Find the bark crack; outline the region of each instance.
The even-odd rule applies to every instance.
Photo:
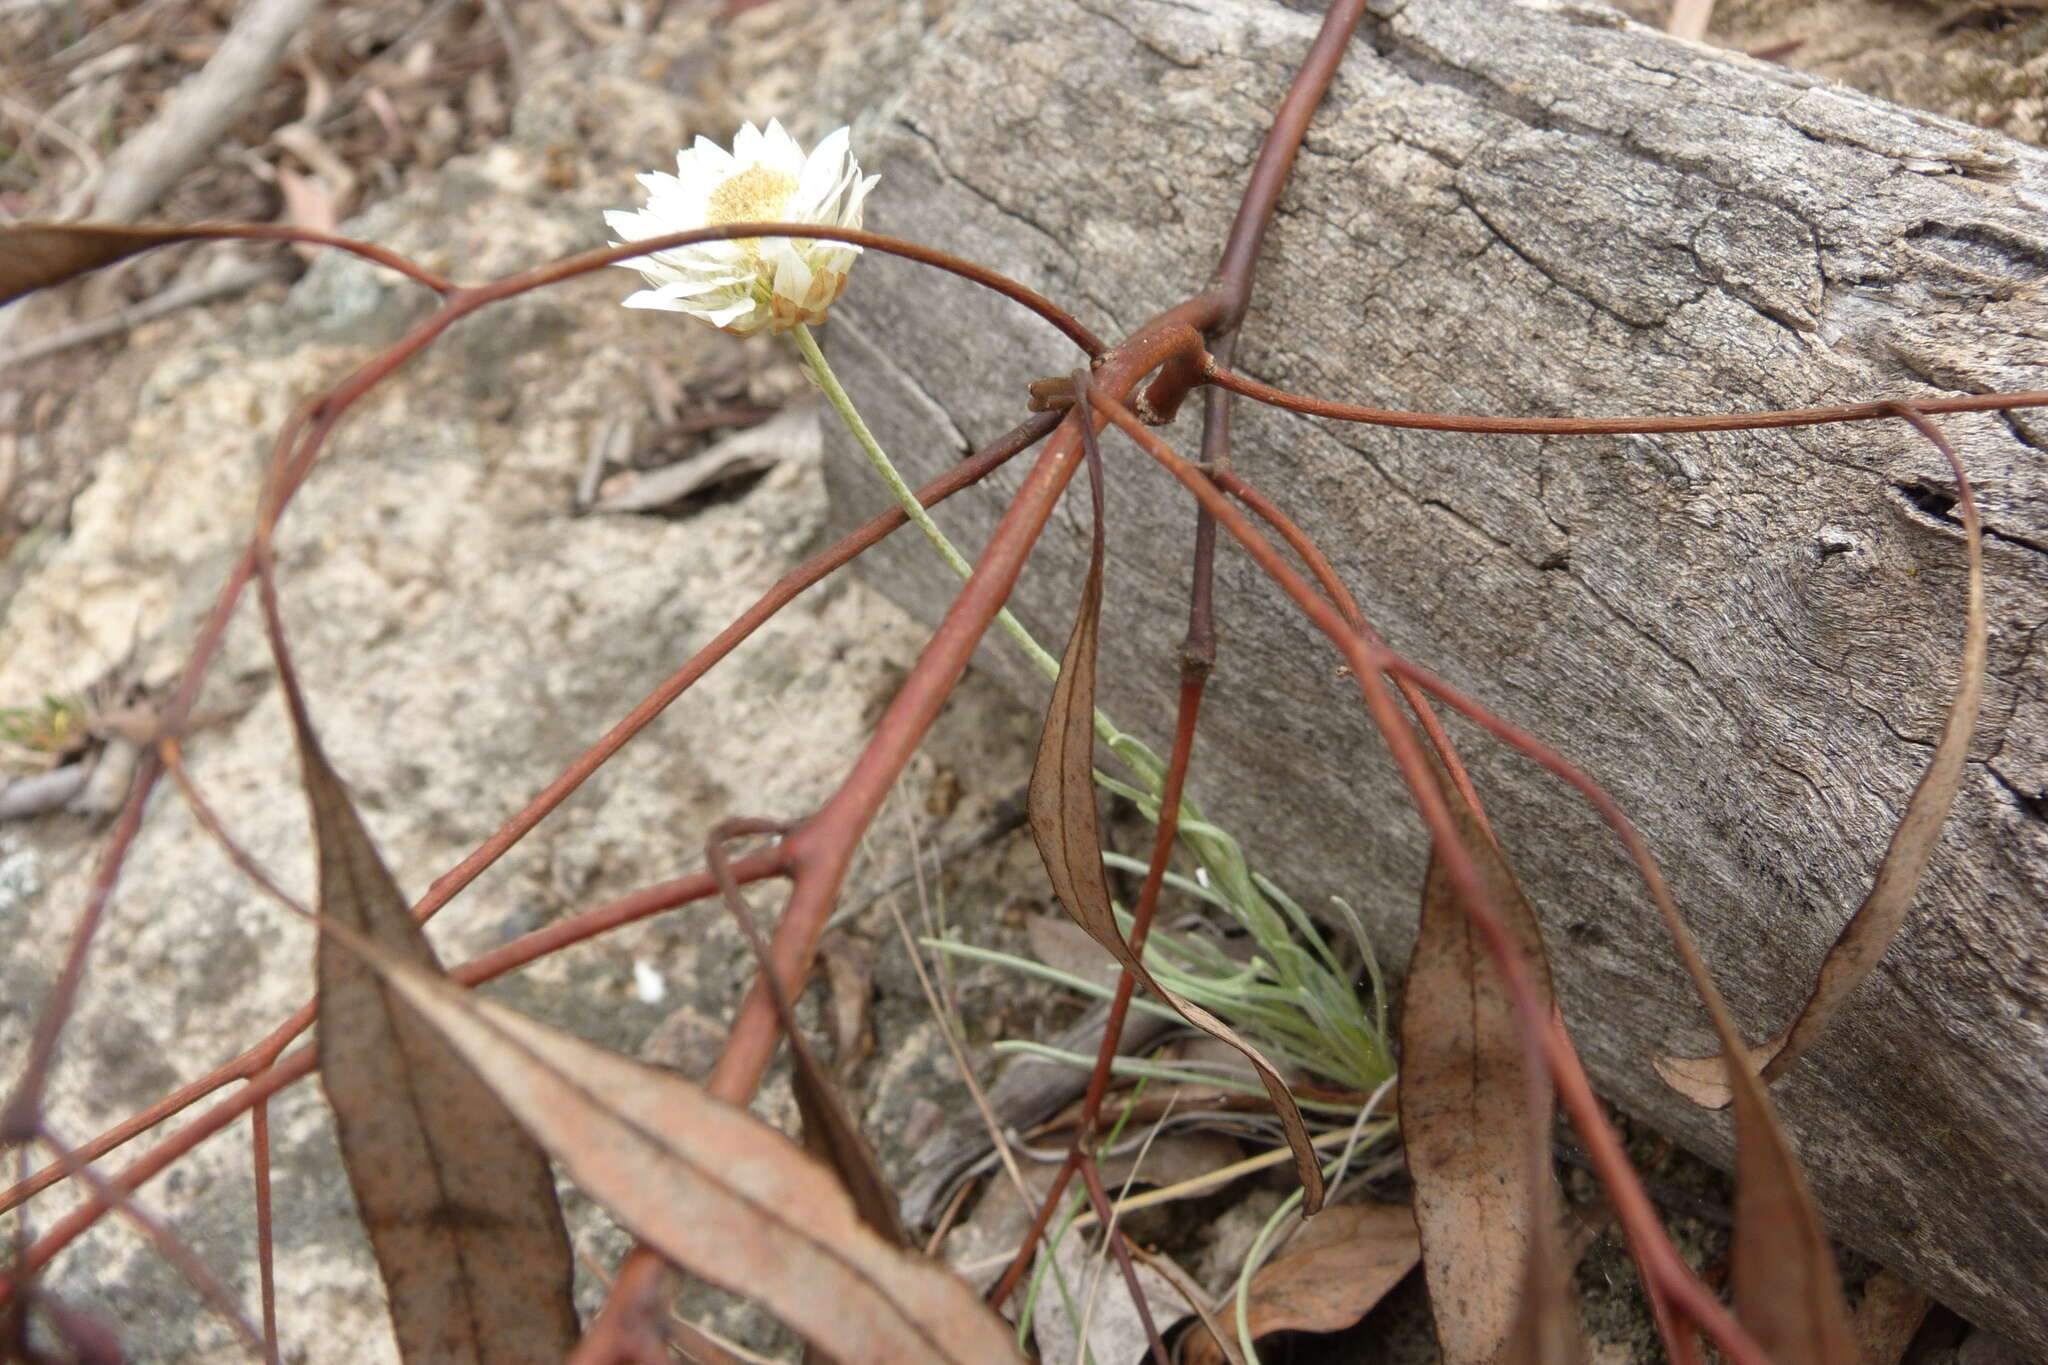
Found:
[[[1055,252],[1068,264],[1073,279],[1072,288],[1096,307],[1102,316],[1115,319],[1115,311],[1088,289],[1086,273],[1081,269],[1071,250],[1066,247],[1060,235],[1021,210],[1003,202],[1000,198],[974,184],[961,175],[947,162],[936,139],[909,119],[900,117],[895,120],[897,126],[923,144],[942,175],[1005,217],[1025,226],[1042,238],[1043,244]]]

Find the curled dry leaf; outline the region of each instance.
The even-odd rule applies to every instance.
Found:
[[[449,1041],[577,1183],[638,1237],[687,1271],[756,1301],[842,1365],[1023,1365],[1010,1331],[960,1280],[921,1256],[890,1245],[864,1222],[834,1174],[778,1132],[674,1073],[630,1061],[476,996],[414,965],[373,949],[367,953],[376,970]]]
[[[1029,825],[1056,895],[1069,914],[1150,992],[1193,1026],[1233,1047],[1249,1061],[1271,1099],[1293,1153],[1307,1213],[1315,1213],[1322,1205],[1325,1184],[1299,1108],[1278,1072],[1262,1054],[1215,1015],[1162,986],[1132,950],[1117,925],[1102,851],[1093,777],[1095,672],[1103,590],[1104,536],[1100,487],[1097,481],[1091,562],[1077,618],[1062,658],[1029,785],[1027,803]]]
[[[1439,855],[1433,851],[1423,890],[1418,937],[1410,962],[1401,1013],[1400,1129],[1415,1187],[1415,1215],[1437,1332],[1446,1365],[1480,1365],[1511,1353],[1522,1359],[1570,1359],[1578,1336],[1575,1309],[1554,1217],[1549,1175],[1550,1090],[1531,1088],[1522,1031],[1506,986]],[[1492,839],[1451,783],[1442,783],[1464,845],[1475,863],[1490,904],[1528,968],[1544,1006],[1551,1003],[1551,982],[1537,918]]]
[[[1248,1293],[1246,1314],[1250,1335],[1255,1339],[1280,1331],[1323,1333],[1339,1331],[1359,1321],[1413,1269],[1421,1254],[1413,1211],[1406,1205],[1350,1204],[1332,1206],[1307,1224],[1281,1255],[1255,1274]],[[1182,1346],[1185,1365],[1225,1365],[1227,1356],[1206,1327],[1197,1327]],[[1234,1312],[1220,1312],[1220,1323],[1227,1331],[1237,1324]]]
[[[1966,537],[1968,576],[1965,635],[1958,681],[1939,743],[1899,822],[1868,894],[1825,957],[1810,995],[1791,1024],[1773,1041],[1746,1050],[1750,1068],[1768,1083],[1784,1073],[1825,1031],[1840,1007],[1876,966],[1902,924],[1949,814],[1973,735],[1982,697],[1988,650],[1988,615],[1983,577],[1982,533],[1969,482],[1953,452],[1931,427],[1921,427],[1949,460],[1958,481]],[[1676,1090],[1703,1107],[1724,1108],[1733,1098],[1722,1053],[1706,1057],[1657,1057],[1654,1063],[1661,1077]]]
[[[996,1162],[988,1123],[978,1111],[963,1111],[924,1144],[911,1158],[918,1172],[903,1191],[902,1204],[905,1220],[913,1226],[928,1226],[974,1173]],[[1077,1069],[1031,1057],[1012,1057],[986,1095],[997,1120],[1007,1130],[1026,1131],[1058,1114],[1064,1106],[1082,1097],[1087,1075]],[[1120,1055],[1140,1056],[1175,1025],[1154,1013],[1133,1010],[1127,1014],[1118,1038]],[[1108,1005],[1100,1002],[1075,1024],[1048,1040],[1057,1050],[1092,1054],[1099,1048],[1107,1023]]]
[[[1654,1069],[1666,1084],[1699,1106],[1712,1109],[1726,1108],[1733,1098],[1723,1054],[1695,1057],[1660,1055],[1651,1059]],[[1744,1047],[1743,1052],[1750,1074],[1758,1074],[1782,1049],[1786,1036],[1781,1034],[1778,1038],[1764,1044]]]
[[[286,165],[276,168],[277,185],[283,198],[288,219],[296,225],[331,234],[339,224],[338,198],[323,180],[301,175]],[[293,247],[302,258],[311,261],[317,258],[320,248],[300,242]]]
[[[792,1014],[784,1012],[783,1025],[792,1045],[793,1087],[800,1113],[804,1148],[835,1170],[867,1224],[896,1247],[915,1246],[902,1223],[898,1201],[856,1120],[845,1106],[832,1079],[805,1039]]]
[[[322,1082],[334,1111],[344,1163],[382,1276],[399,1350],[406,1361],[558,1363],[580,1334],[572,1297],[573,1259],[547,1158],[506,1109],[429,1024],[390,992],[376,972],[332,937],[323,934],[316,954],[321,1014],[317,1037]],[[293,707],[318,850],[320,913],[425,973],[439,975],[439,964],[297,705]]]
[[[805,405],[797,405],[767,420],[723,438],[697,454],[662,468],[615,477],[601,485],[590,510],[595,513],[633,513],[664,508],[728,482],[765,471],[789,459],[808,459],[821,448],[822,435],[817,414]]]

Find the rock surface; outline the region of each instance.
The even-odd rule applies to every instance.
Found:
[[[1790,407],[1924,393],[2048,387],[2048,155],[1988,133],[1635,27],[1597,6],[1443,0],[1379,9],[1352,48],[1282,200],[1239,354],[1241,369],[1289,389],[1406,409],[1581,415]],[[1926,760],[1956,675],[1964,559],[1945,464],[1897,425],[1659,438],[1483,438],[1331,426],[1238,404],[1239,467],[1305,524],[1397,647],[1562,750],[1617,795],[1659,855],[1753,1037],[1782,1027],[1873,871]],[[1827,1039],[1777,1089],[1833,1230],[1981,1322],[2048,1350],[2048,1085],[2048,699],[2035,638],[2048,610],[2048,417],[2026,412],[1945,420],[1976,482],[1990,532],[1991,673],[1973,758],[1911,923]],[[960,6],[863,142],[885,176],[869,222],[1011,272],[1114,338],[1202,285],[1228,228],[1244,174],[1316,20],[1282,4],[980,0]],[[1388,958],[1406,953],[1424,840],[1333,656],[1238,553],[1219,562],[1223,651],[1197,756],[1196,791],[1276,878],[1365,908]],[[1470,738],[1470,759],[1546,921],[1566,1011],[1608,1095],[1722,1160],[1728,1129],[1660,1085],[1650,1055],[1706,1051],[1706,1027],[1622,857],[1591,815],[1521,761]],[[1071,370],[1077,356],[1035,318],[954,280],[871,255],[831,329],[836,361],[886,444],[923,477],[1017,420],[1028,380]],[[1114,442],[1103,705],[1158,744],[1169,729],[1192,511],[1162,476]],[[1014,605],[1044,640],[1064,639],[1085,558],[1085,512],[1073,501],[1051,524]],[[869,558],[870,573],[930,621],[951,596],[923,547],[904,540]],[[999,500],[967,494],[941,518],[971,544],[992,526]],[[850,462],[831,462],[843,518],[874,504]],[[1043,691],[1006,650],[986,658],[1036,704]]]

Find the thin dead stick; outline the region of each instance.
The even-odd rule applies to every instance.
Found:
[[[244,262],[198,280],[168,288],[151,297],[47,335],[0,354],[0,372],[114,335],[180,310],[237,296],[263,284],[288,279],[293,272],[289,261]]]
[[[25,819],[63,808],[85,788],[93,770],[93,762],[81,761],[27,777],[19,778],[0,787],[0,821]]]
[[[93,197],[90,216],[106,221],[130,221],[145,213],[186,170],[211,151],[282,61],[286,47],[316,7],[319,0],[253,0],[242,11],[212,58],[180,87],[151,120],[115,152]]]
[[[516,105],[526,86],[526,61],[524,45],[515,20],[503,0],[484,0],[484,4],[503,47],[511,90],[509,103]]]
[[[85,203],[104,170],[104,162],[90,142],[55,118],[39,110],[0,94],[0,111],[57,142],[78,159],[84,168],[85,175],[81,183],[68,192],[56,209],[57,216],[68,219]],[[0,326],[0,335],[9,329]]]

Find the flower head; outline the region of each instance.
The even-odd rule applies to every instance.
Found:
[[[605,220],[623,243],[725,222],[784,221],[860,227],[863,201],[878,177],[862,178],[844,127],[826,137],[808,156],[778,122],[771,120],[764,131],[743,123],[729,152],[703,137],[677,155],[677,175],[654,172],[637,177],[650,193],[646,209],[606,211]],[[650,287],[625,298],[625,306],[684,312],[731,333],[784,332],[800,323],[817,323],[840,293],[860,247],[839,242],[782,238],[739,238],[672,248],[618,263],[639,271]]]

